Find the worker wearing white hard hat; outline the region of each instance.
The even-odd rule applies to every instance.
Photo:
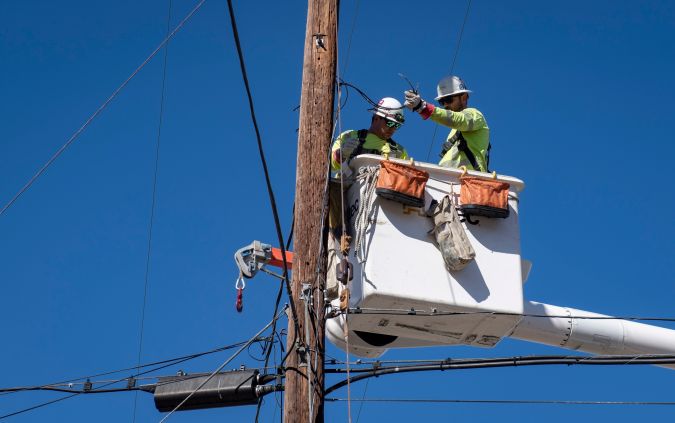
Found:
[[[352,180],[351,176],[352,172],[348,164],[353,158],[361,154],[369,154],[386,155],[392,158],[408,159],[407,151],[399,144],[392,139],[393,135],[405,122],[403,105],[396,99],[389,97],[383,98],[370,110],[373,114],[370,127],[366,129],[345,131],[338,136],[333,143],[331,150],[331,172],[329,222],[330,228],[336,232],[340,232],[341,228],[342,216],[340,189],[348,186]]]
[[[483,114],[475,108],[468,107],[468,102],[470,91],[463,80],[457,76],[449,76],[444,78],[438,83],[436,100],[442,107],[437,107],[423,100],[418,93],[412,90],[405,91],[405,106],[414,111],[418,112],[425,120],[429,118],[436,123],[452,128],[443,145],[439,165],[447,167],[456,167],[465,166],[470,169],[488,172],[490,144],[489,137],[489,128]]]
[[[347,164],[351,159],[360,154],[376,154],[387,155],[393,158],[407,158],[407,153],[403,147],[392,139],[393,134],[404,124],[403,105],[396,99],[389,97],[383,98],[370,110],[373,114],[370,127],[367,129],[346,131],[339,135],[332,145],[331,152],[331,168],[337,176],[338,172],[349,172]]]

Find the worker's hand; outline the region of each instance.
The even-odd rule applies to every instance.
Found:
[[[345,156],[349,156],[358,146],[359,144],[359,140],[357,139],[351,138],[347,138],[345,139],[344,139],[341,145],[342,154]]]
[[[405,101],[404,105],[408,108],[413,111],[417,111],[421,109],[425,106],[426,102],[421,98],[419,94],[412,90],[408,90],[404,92],[405,96]]]

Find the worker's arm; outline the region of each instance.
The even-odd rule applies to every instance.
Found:
[[[405,102],[405,106],[414,111],[418,112],[425,120],[430,118],[435,122],[448,127],[462,131],[471,131],[479,129],[486,126],[486,122],[481,112],[473,108],[468,108],[460,112],[455,112],[438,107],[423,100],[417,92],[409,90],[404,93],[406,98]]]
[[[342,167],[342,163],[347,160],[348,160],[354,150],[358,145],[358,131],[351,130],[341,133],[335,140],[331,148],[331,171],[340,171]]]
[[[421,113],[420,113],[424,119],[430,118],[435,122],[448,127],[456,129],[460,131],[473,131],[486,126],[485,118],[478,109],[468,108],[458,112],[447,110],[428,104]]]

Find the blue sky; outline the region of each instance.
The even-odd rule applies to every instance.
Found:
[[[675,5],[670,1],[511,2],[473,1],[455,67],[474,92],[469,103],[484,112],[492,131],[492,168],[525,181],[520,210],[523,255],[535,264],[525,289],[526,299],[614,315],[674,317],[675,282],[672,272],[675,229],[671,158],[675,153],[670,117],[675,90],[674,73]],[[77,140],[0,219],[0,280],[4,289],[0,311],[2,387],[37,385],[136,365],[138,352],[163,66],[161,54],[151,61]],[[244,341],[270,321],[278,282],[262,274],[247,284],[242,315],[234,311],[236,270],[231,257],[235,250],[255,239],[277,242],[224,0],[209,0],[169,44],[166,87],[142,358],[147,363]],[[0,199],[3,206],[165,37],[168,1],[64,2],[2,2],[0,6]],[[341,7],[340,74],[373,97],[401,96],[407,85],[397,76],[400,71],[418,83],[424,98],[433,98],[437,80],[449,73],[467,2],[421,3],[394,0],[385,2],[343,1]],[[674,372],[656,367],[548,367],[394,375],[353,385],[351,398],[527,399],[532,400],[671,401]],[[285,232],[290,228],[294,188],[299,99],[306,12],[306,2],[234,2],[258,118]],[[674,407],[527,405],[420,404],[368,404],[360,409],[360,421],[389,420],[521,421],[666,420],[675,416]],[[16,422],[59,421],[133,421],[133,393],[80,396],[12,418]],[[382,359],[483,357],[562,353],[566,351],[507,339],[491,350],[453,347],[388,352]],[[411,115],[396,137],[416,159],[426,160],[435,127]],[[169,421],[252,421],[254,406],[175,414]],[[0,396],[0,415],[59,397],[56,393],[21,393]],[[352,92],[343,113],[342,127],[359,129],[369,124],[368,105]],[[229,356],[228,351],[181,365],[186,372],[212,371]],[[158,421],[161,417],[148,394],[138,394],[136,421]],[[197,0],[173,0],[172,27],[195,5]],[[346,403],[328,403],[328,421],[346,421]],[[261,421],[279,421],[276,402],[267,396]],[[246,351],[232,365],[260,366]],[[435,162],[443,130],[437,131],[430,159]],[[330,345],[328,355],[344,360],[345,354]],[[360,407],[353,404],[354,422]]]

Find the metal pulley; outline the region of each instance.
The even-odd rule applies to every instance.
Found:
[[[262,268],[267,264],[278,267],[283,267],[283,257],[281,249],[272,247],[271,245],[263,243],[259,241],[253,241],[252,243],[238,250],[234,255],[235,261],[243,277],[250,279]],[[286,250],[286,263],[289,271],[292,269],[293,253]]]
[[[261,243],[260,241],[253,241],[252,243],[238,250],[234,255],[235,261],[239,270],[239,275],[235,283],[235,287],[237,294],[235,305],[238,312],[243,311],[243,291],[246,285],[245,278],[249,279],[256,275],[258,271],[262,269],[268,264],[274,266],[283,268],[284,263],[282,250],[275,248],[268,244]],[[286,265],[288,270],[292,270],[293,252],[285,251]]]

